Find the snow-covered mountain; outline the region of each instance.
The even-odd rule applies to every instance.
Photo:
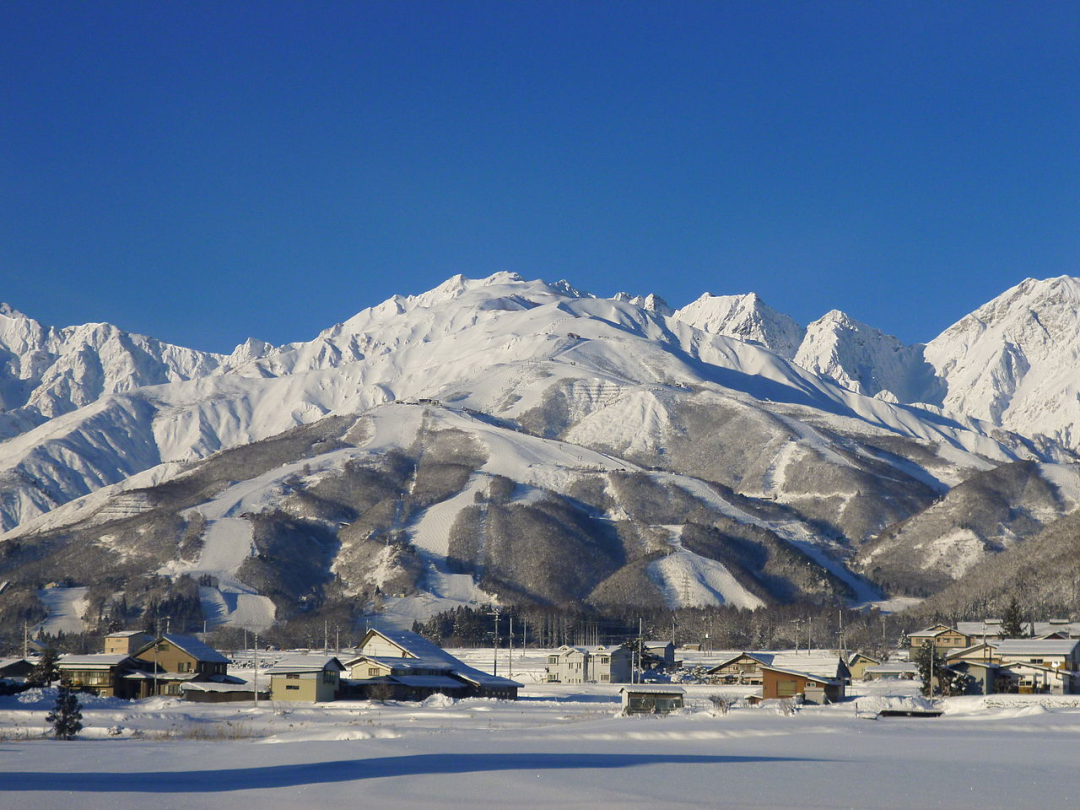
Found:
[[[909,403],[934,401],[937,382],[934,378],[934,369],[924,361],[922,345],[907,346],[894,337],[853,319],[838,310],[833,310],[808,326],[794,359],[797,364],[815,373],[832,379],[850,390],[869,396],[878,396],[894,401]]]
[[[8,438],[55,417],[88,405],[109,394],[131,391],[144,386],[195,379],[221,372],[232,365],[256,356],[268,347],[257,341],[247,341],[230,356],[197,351],[161,342],[153,338],[127,333],[110,324],[94,323],[62,328],[46,327],[5,304],[0,304],[0,439]]]
[[[1033,460],[1049,471],[1077,459],[1069,449],[935,406],[910,407],[859,392],[915,396],[908,360],[926,372],[921,352],[833,312],[806,332],[752,296],[707,296],[674,314],[658,298],[599,298],[572,288],[502,273],[477,281],[458,275],[422,295],[394,297],[306,341],[274,348],[251,340],[229,356],[191,353],[101,326],[50,331],[7,309],[7,328],[41,338],[10,339],[3,384],[16,394],[38,346],[52,347],[48,369],[81,351],[86,368],[137,368],[142,376],[106,374],[53,415],[12,395],[13,412],[38,415],[0,445],[1,578],[15,585],[74,577],[63,561],[79,560],[84,577],[105,577],[113,594],[129,579],[157,573],[177,582],[204,579],[200,599],[213,620],[254,626],[308,605],[380,597],[403,621],[444,607],[492,600],[590,604],[754,604],[828,596],[864,602],[882,591],[849,568],[863,543],[922,513],[959,483],[998,466]],[[27,375],[46,401],[62,371]],[[82,330],[104,336],[96,341],[49,338]]]
[[[739,295],[713,295],[706,292],[697,300],[675,311],[674,317],[708,333],[726,336],[763,346],[788,359],[794,358],[805,333],[805,329],[789,316],[780,313],[768,306],[754,293]]]
[[[1041,433],[1072,447],[1080,446],[1080,279],[1065,276],[1043,280],[1027,279],[960,320],[927,345],[925,355],[947,387],[942,403],[947,410],[970,415],[1029,435]]]

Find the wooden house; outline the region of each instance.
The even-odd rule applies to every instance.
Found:
[[[302,702],[329,702],[337,699],[339,695],[341,674],[346,669],[335,656],[319,655],[298,655],[285,658],[269,669],[270,691],[271,699],[277,701]]]
[[[823,705],[843,700],[846,695],[844,679],[818,676],[802,671],[782,668],[765,664],[762,668],[763,679],[762,688],[762,696],[764,700],[802,697],[803,702]]]
[[[908,634],[910,651],[913,656],[922,648],[925,643],[931,642],[940,654],[950,650],[968,647],[973,643],[972,638],[956,629],[940,624],[926,629]]]
[[[72,690],[86,692],[103,697],[118,697],[128,699],[139,697],[138,679],[129,677],[133,674],[142,672],[142,664],[130,656],[123,654],[90,654],[86,655],[61,655],[57,661],[61,685]]]
[[[143,672],[130,674],[129,678],[139,681],[139,697],[160,694],[179,696],[183,694],[182,684],[193,681],[227,681],[228,658],[196,638],[177,634],[164,634],[143,644],[131,657],[144,663]]]
[[[882,665],[881,661],[860,652],[855,652],[848,659],[847,664],[850,674],[851,680],[865,680],[865,672],[868,667],[876,667]]]
[[[744,652],[722,662],[706,671],[706,676],[710,682],[726,684],[757,685],[762,684],[762,664],[771,662],[772,656]]]
[[[358,655],[346,660],[351,686],[365,692],[369,692],[380,683],[376,693],[388,693],[397,699],[422,699],[436,692],[458,697],[488,697],[515,700],[521,684],[510,679],[489,674],[468,665],[421,636],[413,632],[369,629],[357,649]]]

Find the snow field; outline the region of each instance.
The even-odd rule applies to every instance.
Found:
[[[260,707],[187,704],[163,697],[131,704],[115,700],[87,700],[84,710],[88,741],[65,743],[25,740],[31,729],[42,730],[50,695],[0,698],[0,726],[6,733],[0,779],[4,810],[36,810],[75,803],[84,808],[221,808],[223,802],[267,808],[382,806],[398,808],[575,807],[881,808],[1068,808],[1080,794],[1074,747],[1080,739],[1080,708],[1046,701],[995,708],[964,699],[941,719],[871,719],[873,706],[904,704],[911,697],[870,690],[855,701],[831,707],[806,707],[788,718],[769,708],[735,708],[721,717],[702,707],[717,687],[688,687],[692,709],[667,718],[617,716],[617,687],[536,685],[514,702],[433,698],[421,704],[273,704]]]

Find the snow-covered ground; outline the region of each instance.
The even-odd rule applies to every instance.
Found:
[[[86,597],[89,587],[52,587],[39,590],[38,595],[47,612],[47,618],[33,628],[35,633],[40,632],[55,634],[59,632],[68,633],[81,633],[85,629],[82,616],[87,606]]]
[[[618,717],[617,686],[528,685],[518,702],[432,698],[422,704],[347,702],[319,705],[200,705],[164,698],[132,703],[110,699],[86,699],[82,739],[68,744],[39,739],[51,696],[35,692],[0,699],[0,804],[7,810],[51,808],[77,801],[79,808],[216,808],[236,802],[263,810],[352,806],[405,808],[564,807],[901,808],[1073,808],[1080,791],[1075,751],[1080,738],[1080,697],[1016,696],[949,700],[945,716],[935,719],[869,719],[897,693],[910,695],[914,684],[858,684],[859,700],[831,707],[806,707],[790,718],[768,708],[735,708],[724,717],[709,712],[707,696],[720,691],[736,697],[740,689],[688,686],[689,709],[676,717]]]

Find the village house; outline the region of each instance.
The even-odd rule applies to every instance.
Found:
[[[645,668],[649,668],[650,660],[652,664],[662,666],[663,668],[670,669],[676,667],[675,650],[675,646],[673,642],[657,641],[646,641],[642,642],[642,646]]]
[[[97,654],[77,655],[72,654],[60,656],[57,661],[57,668],[60,675],[60,684],[66,688],[89,693],[102,697],[115,697],[130,699],[140,697],[139,676],[148,674],[143,669],[142,663],[126,654]]]
[[[228,658],[196,638],[177,634],[164,634],[146,642],[133,653],[132,657],[143,663],[140,672],[127,674],[126,678],[139,681],[137,697],[145,697],[155,694],[182,696],[182,684],[193,681],[236,682],[227,675]],[[112,636],[118,642],[122,641],[116,636]]]
[[[302,702],[327,702],[335,700],[339,697],[341,673],[346,669],[336,656],[320,655],[297,655],[285,658],[273,666],[268,672],[270,683],[269,687],[271,699],[277,701]]]
[[[546,669],[548,682],[554,682],[570,684],[579,683],[626,683],[632,680],[632,651],[622,647],[608,647],[601,645],[590,648],[565,645],[549,656]]]
[[[941,624],[929,628],[908,634],[910,652],[913,657],[923,646],[928,641],[932,643],[937,652],[942,653],[955,649],[969,647],[973,642],[971,637],[955,629]]]
[[[707,670],[705,674],[709,682],[723,684],[758,685],[762,684],[762,673],[761,668],[764,663],[772,661],[768,654],[755,654],[743,652]]]
[[[863,679],[868,681],[881,680],[914,680],[918,675],[918,667],[909,662],[899,661],[892,661],[863,668]]]
[[[1010,686],[1012,678],[1011,673],[1002,669],[1001,665],[994,661],[973,659],[959,659],[955,662],[948,664],[946,668],[965,676],[966,682],[963,693],[969,695],[988,695],[1011,691]]]
[[[153,641],[153,637],[141,631],[120,631],[106,635],[104,639],[103,652],[107,654],[114,654],[133,655]]]
[[[863,680],[865,677],[865,672],[868,667],[873,667],[880,666],[882,662],[861,652],[855,652],[848,659],[847,664],[850,674],[851,680]]]
[[[966,662],[1000,663],[1000,658],[996,649],[1000,642],[996,641],[980,642],[964,648],[949,651],[945,656],[946,666]]]
[[[806,672],[769,665],[763,665],[762,670],[763,679],[761,696],[763,700],[792,698],[801,697],[804,703],[823,705],[843,700],[846,696],[844,679],[818,676]]]
[[[706,676],[711,682],[750,685],[759,685],[764,683],[764,666],[771,666],[806,673],[821,678],[850,682],[851,673],[846,663],[837,654],[809,651],[804,653],[794,652],[771,653],[759,652],[744,652],[726,660],[706,671]]]
[[[483,672],[466,664],[420,635],[408,631],[372,630],[368,631],[357,648],[358,655],[345,661],[350,681],[346,686],[359,696],[384,695],[398,699],[419,700],[436,692],[458,697],[486,697],[515,700],[521,684],[512,680]]]

